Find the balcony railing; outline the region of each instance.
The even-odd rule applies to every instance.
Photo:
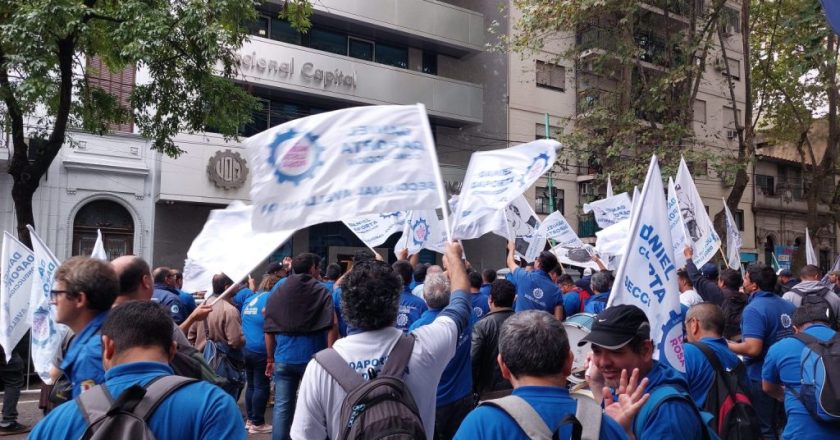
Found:
[[[669,44],[666,39],[652,32],[640,31],[634,34],[635,45],[640,49],[639,57],[641,61],[660,66],[669,67],[683,63],[685,59],[683,52],[678,49],[676,45],[672,45],[672,50],[669,54]],[[617,48],[615,33],[605,28],[599,27],[590,27],[577,34],[576,39],[579,51],[598,49],[608,52],[615,52]]]
[[[686,17],[690,16],[692,9],[702,13],[703,4],[702,0],[646,0],[643,2],[653,6],[668,11],[668,12]]]

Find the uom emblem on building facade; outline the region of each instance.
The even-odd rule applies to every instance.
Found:
[[[237,189],[243,186],[247,178],[248,170],[245,159],[237,152],[233,152],[229,149],[222,151],[217,151],[210,159],[207,167],[208,177],[217,187],[225,189]]]

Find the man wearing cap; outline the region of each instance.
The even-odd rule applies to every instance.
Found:
[[[821,275],[818,267],[811,265],[805,265],[800,271],[800,277],[802,281],[795,285],[781,297],[790,302],[798,308],[802,303],[804,296],[815,295],[824,298],[831,307],[835,316],[840,316],[840,298],[832,289],[821,282]]]
[[[792,272],[788,269],[780,269],[777,273],[777,279],[776,293],[780,296],[785,294],[795,286],[800,283],[800,280],[794,278]]]
[[[798,338],[786,337],[775,344],[768,350],[762,370],[762,387],[766,393],[779,401],[783,401],[787,419],[787,423],[782,434],[783,439],[794,439],[798,440],[840,438],[840,425],[835,425],[817,422],[808,412],[801,401],[796,397],[799,393],[802,376],[800,359],[805,345]],[[795,333],[806,334],[822,341],[831,339],[836,333],[828,326],[835,318],[833,311],[827,302],[820,298],[808,298],[794,313],[793,322]]]
[[[716,264],[711,262],[705,263],[699,270],[693,261],[693,249],[689,246],[684,247],[684,255],[687,261],[685,269],[689,279],[695,290],[705,302],[709,302],[720,305],[724,302],[724,294],[721,287],[721,283],[718,280],[718,269]]]
[[[722,367],[728,371],[734,370],[741,362],[738,358],[728,347],[727,342],[722,336],[725,325],[724,314],[719,306],[709,303],[700,303],[690,307],[686,315],[684,323],[686,332],[686,338],[689,343],[684,345],[686,376],[691,396],[698,408],[702,408],[706,400],[709,391],[715,380],[716,371],[702,349],[707,348],[715,356]]]
[[[635,368],[639,369],[639,377],[649,379],[644,391],[652,396],[633,421],[632,431],[637,439],[705,439],[705,427],[700,414],[688,392],[688,384],[681,373],[667,365],[653,359],[654,346],[650,336],[650,323],[644,312],[638,307],[631,305],[613,305],[597,315],[590,334],[583,338],[579,345],[590,342],[592,347],[591,389],[598,389],[601,382],[612,389],[618,388],[622,370],[631,371]]]
[[[761,376],[764,359],[769,348],[779,340],[793,333],[791,318],[796,308],[793,304],[779,297],[773,292],[776,282],[776,276],[772,268],[763,264],[752,264],[746,271],[743,284],[744,291],[750,296],[742,315],[742,332],[743,342],[728,342],[729,348],[737,354],[744,356],[753,404],[762,425],[762,434],[765,440],[777,439],[774,424],[778,419],[778,408],[776,402],[762,391]]]
[[[508,278],[516,287],[517,293],[514,306],[516,312],[535,309],[545,311],[552,314],[558,319],[563,319],[563,299],[559,288],[554,282],[549,275],[559,263],[553,253],[546,251],[541,252],[537,257],[534,263],[534,270],[530,271],[520,268],[514,260],[515,248],[515,241],[508,240],[507,265],[511,272]]]

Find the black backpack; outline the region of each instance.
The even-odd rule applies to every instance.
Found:
[[[402,379],[403,374],[410,358],[415,340],[413,335],[403,335],[398,341],[389,354],[380,374],[376,377],[366,381],[332,348],[322,350],[315,355],[315,360],[334,378],[347,394],[342,403],[340,415],[343,431],[335,434],[338,440],[351,440],[369,439],[410,440],[426,438],[423,424],[413,397]]]
[[[108,390],[106,385],[102,384],[94,387],[77,397],[76,402],[88,425],[81,439],[120,439],[147,440],[155,438],[147,423],[149,419],[161,402],[178,389],[197,380],[178,376],[159,376],[144,387],[136,384],[128,388],[114,401]]]
[[[743,363],[739,361],[736,367],[730,371],[725,370],[714,352],[707,345],[700,342],[690,343],[701,350],[715,371],[715,378],[707,394],[702,410],[712,415],[711,426],[722,440],[760,439],[761,425],[747,389],[743,386],[741,380],[745,374],[745,368]]]

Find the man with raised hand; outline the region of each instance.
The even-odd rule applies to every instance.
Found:
[[[559,320],[564,319],[563,299],[559,288],[549,275],[558,264],[556,256],[550,252],[544,251],[539,254],[534,262],[534,269],[530,271],[520,268],[514,259],[515,249],[514,241],[508,240],[507,266],[511,272],[508,278],[516,286],[517,292],[514,309],[517,313],[526,310],[542,310],[554,315]]]

